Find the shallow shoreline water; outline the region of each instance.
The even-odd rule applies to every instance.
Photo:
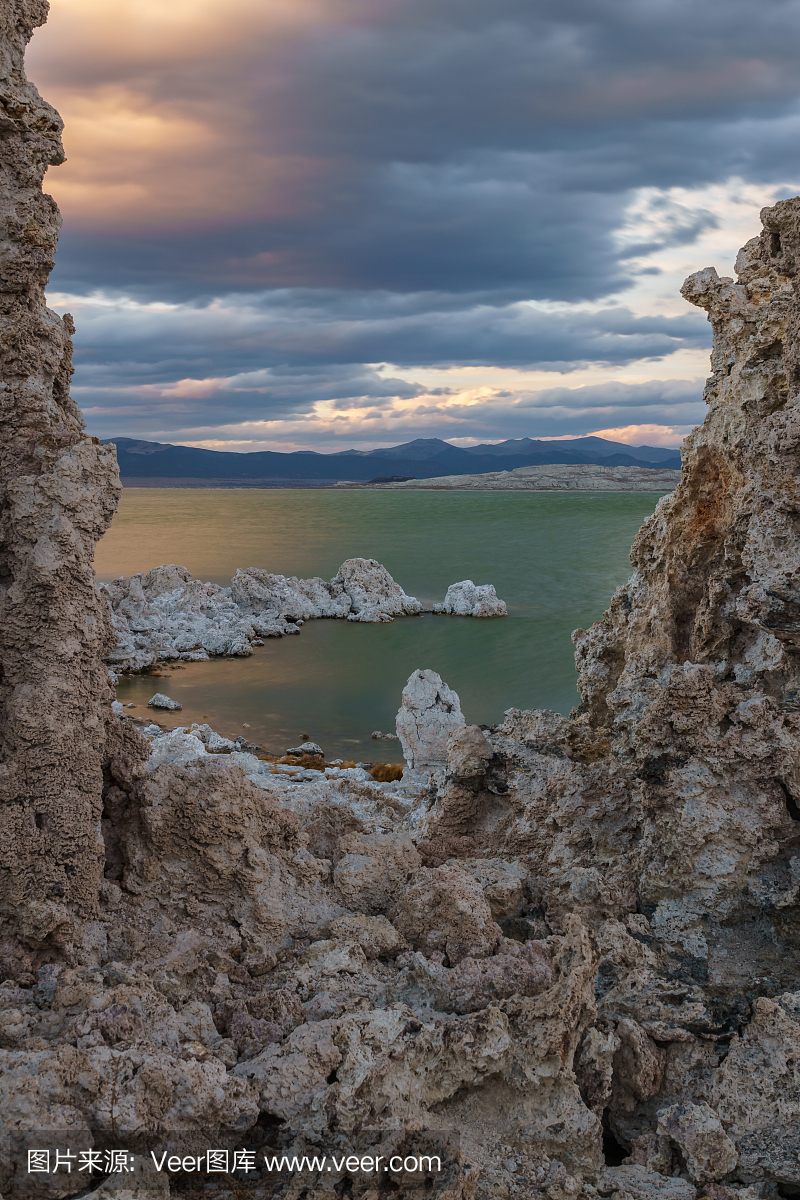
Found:
[[[96,568],[102,580],[172,562],[183,564],[197,577],[227,585],[237,567],[260,566],[280,574],[331,578],[346,557],[374,557],[384,564],[404,589],[427,604],[442,600],[448,584],[465,578],[493,583],[509,607],[509,617],[489,620],[425,615],[373,626],[340,621],[310,621],[297,636],[269,640],[248,659],[215,659],[170,672],[170,677],[134,676],[120,681],[118,699],[138,706],[128,711],[172,727],[206,721],[226,737],[240,736],[279,752],[308,734],[331,756],[370,761],[399,759],[398,743],[372,741],[372,730],[393,731],[402,688],[414,668],[433,668],[459,693],[468,723],[495,723],[507,707],[542,707],[567,712],[577,701],[571,632],[602,613],[613,591],[630,574],[629,547],[637,529],[654,508],[659,496],[632,493],[382,492],[335,490],[147,490],[123,493],[119,515],[98,548]],[[181,712],[158,715],[144,706],[154,692],[165,692],[184,704]]]

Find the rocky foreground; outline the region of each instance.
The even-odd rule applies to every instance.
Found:
[[[667,468],[649,468],[630,466],[601,466],[586,464],[550,464],[519,467],[510,471],[497,471],[480,474],[452,475],[440,477],[376,483],[340,482],[333,486],[341,488],[362,488],[394,490],[435,489],[466,490],[603,491],[665,492],[673,490],[680,481],[681,471]]]
[[[571,716],[510,710],[493,729],[465,725],[456,696],[431,670],[413,674],[396,721],[405,761],[402,780],[333,774],[307,745],[294,774],[203,729],[142,734],[113,708],[104,661],[115,645],[107,605],[90,584],[93,549],[115,506],[113,451],[90,444],[69,394],[69,328],[43,305],[59,216],[39,187],[47,164],[60,161],[59,121],[23,76],[23,46],[46,13],[41,0],[13,0],[0,10],[5,114],[0,201],[8,219],[1,263],[4,446],[0,728],[0,1190],[1,1196],[133,1200],[208,1198],[518,1200],[776,1200],[800,1194],[800,499],[796,483],[800,450],[800,197],[763,211],[763,231],[740,251],[734,281],[706,268],[685,282],[684,296],[707,310],[715,332],[706,422],[686,440],[682,480],[644,525],[632,548],[633,573],[598,623],[575,636],[582,703]]]

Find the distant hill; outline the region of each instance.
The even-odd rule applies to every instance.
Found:
[[[287,453],[266,451],[237,453],[123,438],[104,439],[104,444],[115,443],[123,484],[130,486],[323,486],[342,480],[365,481],[389,474],[414,479],[423,479],[459,474],[476,474],[525,466],[578,463],[612,466],[627,465],[656,468],[681,468],[680,454],[675,450],[645,446],[635,447],[594,437],[552,442],[524,438],[462,449],[440,439],[419,439],[393,447],[362,451],[352,450],[326,454],[309,451]]]
[[[468,453],[482,455],[489,454],[496,455],[548,453],[555,448],[574,453],[592,462],[597,455],[600,460],[619,451],[638,464],[657,463],[663,466],[668,463],[680,465],[680,453],[677,449],[647,446],[634,447],[627,444],[608,441],[598,437],[590,436],[585,438],[560,440],[556,443],[526,438],[506,441],[495,444],[482,444],[469,449]],[[605,465],[628,465],[609,463]]]

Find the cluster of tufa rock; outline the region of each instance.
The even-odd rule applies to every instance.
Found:
[[[260,639],[298,633],[306,620],[332,618],[373,623],[392,621],[396,616],[417,615],[423,611],[420,601],[406,594],[385,568],[375,560],[355,558],[345,561],[330,583],[320,578],[302,579],[273,574],[259,568],[239,569],[228,588],[194,579],[184,566],[168,565],[98,586],[110,607],[119,643],[107,659],[114,673],[138,671],[161,659],[204,660],[213,655],[248,656]],[[432,611],[479,617],[506,616],[507,610],[491,585],[475,586],[470,580],[449,586],[445,602]]]
[[[507,615],[507,606],[497,595],[493,585],[475,585],[472,580],[466,580],[449,586],[444,602],[433,606],[433,613],[478,617],[494,617]]]
[[[598,624],[576,635],[582,702],[572,716],[510,710],[497,728],[466,726],[457,697],[432,670],[414,673],[405,691],[397,726],[408,768],[399,782],[315,771],[284,778],[206,727],[141,734],[112,705],[102,661],[111,648],[110,625],[91,585],[91,552],[114,506],[113,452],[81,440],[79,418],[65,394],[70,362],[64,326],[40,302],[58,217],[38,188],[45,163],[58,161],[58,119],[23,78],[22,48],[46,7],[37,0],[12,0],[0,13],[6,67],[2,199],[10,226],[3,252],[4,411],[21,432],[4,462],[3,666],[0,921],[0,1190],[3,1197],[168,1200],[169,1196],[234,1194],[258,1200],[408,1199],[467,1200],[774,1200],[800,1192],[800,583],[798,465],[800,198],[776,204],[737,262],[738,283],[706,270],[688,280],[684,294],[708,309],[715,331],[708,419],[688,440],[682,481],[636,537],[632,576]],[[135,1154],[130,1174],[29,1176],[26,1150],[43,1146]],[[197,1155],[212,1147],[251,1150],[258,1168],[224,1180],[156,1171],[148,1152]],[[389,1156],[452,1134],[441,1167],[379,1178],[346,1165],[365,1142]],[[300,1172],[268,1170],[263,1155],[337,1155]],[[251,573],[255,613],[265,581]]]

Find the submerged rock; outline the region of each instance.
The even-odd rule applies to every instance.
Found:
[[[176,711],[182,709],[182,704],[172,699],[165,694],[161,693],[157,693],[147,702],[147,707]]]
[[[322,756],[323,752],[322,748],[316,743],[312,741],[305,741],[299,746],[287,749],[287,755],[301,756],[305,755]]]

